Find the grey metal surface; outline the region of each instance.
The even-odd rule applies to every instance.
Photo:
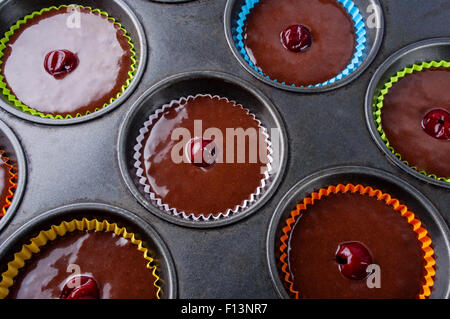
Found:
[[[416,179],[391,163],[373,141],[365,123],[364,110],[364,97],[371,77],[378,66],[391,54],[408,44],[428,38],[448,35],[448,16],[450,12],[450,3],[446,0],[421,1],[417,0],[382,0],[386,30],[385,37],[375,60],[359,78],[342,88],[321,94],[300,94],[277,89],[257,80],[240,65],[229,48],[225,37],[223,19],[226,0],[200,0],[177,4],[165,4],[141,0],[126,0],[145,30],[149,52],[143,76],[139,84],[124,103],[95,120],[67,126],[51,126],[32,123],[0,109],[0,118],[14,130],[22,144],[27,159],[28,181],[20,207],[8,226],[0,234],[1,243],[26,222],[50,209],[71,203],[88,202],[101,202],[124,208],[139,216],[159,233],[166,243],[175,263],[178,285],[178,296],[182,298],[277,298],[278,294],[272,284],[266,259],[266,237],[271,217],[284,195],[297,182],[319,170],[339,165],[361,165],[383,169],[408,182],[429,198],[448,224],[450,220],[450,194],[448,190]],[[120,126],[130,108],[147,89],[164,79],[178,73],[202,70],[224,72],[236,76],[249,82],[271,100],[278,110],[286,127],[289,147],[287,167],[277,191],[260,210],[237,222],[223,227],[204,229],[179,226],[157,217],[140,204],[129,191],[121,175],[117,158],[117,142]],[[0,5],[0,27],[5,31],[6,25],[14,23],[8,12],[3,11],[5,0]],[[39,3],[40,1],[16,0],[15,10],[22,10],[25,2]]]

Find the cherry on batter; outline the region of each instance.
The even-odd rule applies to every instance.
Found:
[[[312,35],[310,30],[306,26],[299,24],[289,26],[284,30],[280,34],[282,45],[287,49],[293,52],[301,52],[307,50],[312,44]]]

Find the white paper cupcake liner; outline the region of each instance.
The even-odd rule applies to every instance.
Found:
[[[267,130],[256,117],[255,115],[241,105],[228,99],[217,95],[203,94],[198,94],[194,96],[190,95],[186,97],[183,97],[178,100],[173,100],[169,103],[156,110],[143,125],[136,140],[137,143],[134,148],[135,153],[133,157],[135,161],[134,166],[136,169],[136,175],[138,178],[139,184],[143,187],[143,191],[147,194],[153,204],[163,211],[173,216],[179,217],[187,220],[202,221],[208,221],[221,219],[229,217],[235,214],[241,213],[254,204],[264,192],[270,181],[270,177],[272,173],[273,153],[272,144]],[[159,118],[159,115],[169,108],[175,105],[181,105],[185,104],[190,100],[200,97],[208,97],[212,99],[216,98],[227,101],[235,106],[239,107],[246,111],[257,122],[260,129],[265,138],[265,142],[267,146],[267,153],[268,162],[266,165],[266,170],[258,188],[242,203],[226,210],[225,212],[212,212],[207,215],[203,215],[195,216],[193,212],[189,213],[181,211],[164,203],[152,190],[149,184],[141,162],[143,143],[154,121]]]

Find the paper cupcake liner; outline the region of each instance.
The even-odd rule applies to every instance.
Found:
[[[158,275],[158,268],[154,259],[150,256],[149,250],[143,246],[141,240],[137,240],[135,234],[128,232],[125,227],[120,227],[114,223],[110,223],[106,220],[100,221],[96,219],[89,220],[84,218],[81,220],[73,220],[69,222],[65,221],[58,225],[53,225],[47,230],[39,232],[39,235],[31,239],[29,244],[23,245],[21,251],[14,254],[14,260],[8,263],[8,269],[2,275],[2,280],[0,283],[0,299],[6,298],[9,293],[9,288],[13,286],[15,277],[17,276],[21,268],[25,267],[25,262],[31,259],[33,255],[40,253],[40,248],[44,246],[49,242],[63,236],[68,233],[76,231],[96,231],[113,232],[118,236],[120,236],[128,240],[137,247],[138,251],[142,252],[144,257],[148,262],[147,267],[152,273],[155,279],[153,284],[157,289],[156,297],[159,299],[162,292],[160,285],[160,278]]]
[[[349,75],[359,67],[366,57],[366,45],[367,43],[365,23],[363,18],[359,10],[352,0],[335,0],[338,2],[344,7],[352,19],[356,37],[355,52],[348,66],[340,73],[331,79],[319,84],[312,84],[306,87],[321,87],[332,84],[341,80]],[[233,40],[241,55],[250,66],[262,76],[274,82],[280,82],[276,79],[272,79],[256,66],[252,62],[245,48],[243,32],[245,28],[245,23],[247,16],[250,12],[260,0],[246,0],[244,5],[242,7],[235,25],[232,29]],[[294,87],[304,87],[306,86],[298,86],[280,81],[281,84]]]
[[[105,108],[119,98],[129,86],[135,75],[137,65],[135,48],[131,38],[119,22],[117,22],[115,18],[110,17],[108,13],[99,9],[94,9],[88,6],[76,5],[78,7],[89,10],[94,13],[97,13],[105,17],[119,27],[124,33],[124,37],[127,39],[130,46],[131,58],[132,63],[128,73],[129,77],[116,96],[110,99],[109,103],[105,103],[102,107],[98,107],[93,111],[87,111],[84,113],[77,113],[74,117],[70,114],[64,115],[55,115],[38,111],[26,105],[19,100],[8,88],[3,75],[0,73],[0,90],[11,104],[20,110],[26,113],[43,118],[56,119],[68,119],[75,118],[87,115]],[[46,12],[53,10],[57,10],[70,7],[75,5],[62,5],[58,6],[53,6],[37,11],[33,12],[17,22],[7,31],[2,39],[0,39],[0,70],[3,63],[2,59],[4,55],[4,52],[11,37],[20,27],[36,16],[41,15]]]
[[[421,243],[424,254],[425,266],[425,270],[424,283],[422,287],[422,292],[419,296],[420,299],[424,299],[430,296],[432,286],[434,285],[435,267],[434,251],[431,246],[432,242],[426,229],[422,225],[420,221],[416,218],[413,212],[409,211],[407,206],[403,205],[399,201],[388,194],[368,186],[348,184],[339,184],[336,186],[330,186],[326,188],[322,188],[316,192],[312,193],[309,197],[304,198],[302,202],[297,205],[295,210],[292,211],[289,217],[285,222],[285,226],[282,229],[282,235],[280,238],[281,245],[279,249],[281,254],[279,260],[281,263],[281,269],[284,276],[284,280],[290,292],[296,299],[300,299],[300,292],[295,290],[293,281],[292,281],[287,258],[288,243],[292,227],[295,223],[297,218],[307,210],[308,206],[312,206],[317,201],[324,197],[334,194],[356,193],[369,196],[385,202],[404,217],[409,224],[413,226],[413,230],[417,233],[417,238]]]
[[[234,101],[231,101],[226,98],[208,94],[196,94],[198,95],[180,98],[179,100],[173,100],[169,103],[164,105],[153,114],[149,118],[143,125],[139,132],[139,135],[136,139],[137,143],[134,148],[135,153],[133,157],[135,160],[136,175],[139,180],[139,184],[143,186],[144,191],[155,205],[165,212],[171,215],[181,217],[184,219],[198,221],[205,221],[216,220],[240,213],[257,201],[257,200],[264,191],[269,182],[270,175],[272,170],[273,157],[272,156],[273,152],[270,139],[266,129],[256,117],[250,111]],[[153,192],[148,182],[144,169],[142,168],[141,155],[141,151],[143,147],[142,143],[145,139],[150,127],[157,118],[167,109],[172,107],[176,104],[185,104],[188,100],[197,98],[202,97],[219,98],[235,105],[243,109],[257,121],[262,132],[266,139],[265,141],[267,146],[268,155],[268,160],[267,169],[261,182],[259,187],[243,203],[232,208],[227,209],[226,212],[216,212],[205,215],[196,216],[192,213],[181,212],[165,203]]]
[[[384,88],[380,92],[373,105],[374,115],[376,126],[381,138],[388,148],[400,161],[424,175],[431,178],[442,181],[449,182],[450,184],[450,177],[440,177],[434,174],[429,174],[424,170],[420,170],[416,167],[409,164],[406,160],[402,159],[401,154],[397,153],[394,149],[390,144],[388,139],[382,127],[382,121],[381,117],[383,105],[385,97],[389,92],[393,85],[406,76],[415,72],[419,72],[425,69],[440,68],[450,68],[450,62],[442,60],[440,61],[436,61],[424,62],[420,64],[415,64],[402,70],[397,72],[397,74],[391,77],[389,81],[385,83]]]
[[[15,168],[8,157],[5,156],[5,152],[2,150],[0,150],[0,164],[6,166],[8,171],[9,177],[8,182],[9,180],[8,191],[9,195],[7,195],[5,203],[1,208],[0,213],[0,219],[5,215],[8,208],[10,207],[12,199],[14,196],[15,191],[17,187],[17,182],[18,178],[17,173]]]

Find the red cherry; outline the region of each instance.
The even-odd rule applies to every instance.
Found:
[[[217,144],[213,140],[207,139],[197,138],[193,138],[188,142],[187,147],[187,151],[189,162],[198,167],[207,167],[213,165],[217,156],[216,151]]]
[[[78,65],[78,58],[75,54],[70,51],[66,50],[55,50],[48,53],[45,58],[44,63],[44,67],[47,72],[51,75],[58,79],[62,78],[66,75],[74,70]]]
[[[346,277],[350,279],[357,280],[362,280],[368,276],[367,268],[372,262],[372,257],[368,249],[362,243],[358,242],[347,242],[339,244],[336,254],[336,260],[338,264],[340,272]]]
[[[300,24],[295,24],[297,25],[292,25],[288,27],[283,31],[282,31],[280,35],[283,46],[287,49],[293,52],[299,52],[304,51],[309,48],[312,44],[312,35],[310,30],[306,27]]]
[[[81,276],[76,276],[67,281],[63,288],[62,293],[61,291],[60,299],[99,299],[99,291],[98,286],[95,280],[91,276],[79,275]]]
[[[427,113],[423,118],[421,123],[422,127],[427,134],[437,139],[450,140],[450,113],[443,109],[434,109]]]

